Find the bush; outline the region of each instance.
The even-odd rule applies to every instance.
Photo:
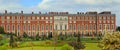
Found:
[[[69,45],[73,47],[75,47],[73,48],[77,50],[78,49],[84,49],[85,47],[85,45],[79,42],[68,42]]]
[[[105,33],[105,35],[102,40],[99,44],[98,46],[104,50],[120,50],[120,32],[114,32],[112,33]]]
[[[68,45],[69,44],[67,44],[63,45],[60,49],[61,50],[74,50],[74,48],[73,47]]]
[[[0,50],[6,50],[8,49],[4,47],[0,47]]]

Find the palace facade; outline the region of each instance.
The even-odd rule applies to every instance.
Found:
[[[116,31],[116,18],[115,14],[110,13],[112,12],[107,11],[98,13],[99,12],[78,12],[75,14],[70,14],[67,12],[52,12],[44,13],[38,12],[40,13],[36,14],[33,12],[31,14],[27,14],[23,13],[23,11],[20,12],[22,13],[7,13],[7,11],[4,12],[6,13],[1,13],[0,16],[0,26],[4,27],[4,31],[7,32],[11,33],[9,32],[11,32],[19,34],[17,35],[22,35],[25,31],[28,35],[33,36],[39,33],[39,35],[48,34],[48,32],[53,33],[54,31],[58,31],[58,34],[62,33],[63,34],[71,34],[75,33],[80,32],[80,34],[88,34],[101,33],[105,30],[111,32]]]

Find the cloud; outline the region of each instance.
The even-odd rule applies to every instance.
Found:
[[[116,3],[120,3],[120,0],[74,0],[77,2],[75,3],[81,4],[85,4],[98,5],[102,5],[105,4],[103,5],[107,4]]]
[[[75,13],[79,11],[85,12],[88,11],[95,11],[99,12],[104,11],[110,11],[115,14],[116,14],[116,20],[117,18],[116,22],[117,20],[117,25],[120,25],[119,20],[120,22],[120,16],[119,18],[120,14],[119,16],[120,12],[120,8],[119,10],[120,6],[119,7],[120,3],[120,0],[109,0],[111,1],[107,0],[44,0],[40,3],[39,3],[38,7],[41,9],[47,10],[50,11],[66,11]]]
[[[55,11],[60,12],[64,11],[65,12],[66,11],[72,13],[80,12],[93,11],[101,12],[102,11],[112,11],[112,13],[115,13],[117,18],[116,17],[117,21],[116,19],[117,22],[117,25],[120,25],[119,20],[120,22],[120,16],[119,18],[120,14],[119,16],[120,12],[120,8],[119,10],[120,6],[119,7],[120,3],[120,0],[43,0],[39,3],[37,4],[39,5],[32,5],[32,3],[28,1],[25,3],[31,3],[31,6],[23,6],[25,5],[19,2],[22,0],[0,0],[0,12],[3,11],[4,13],[4,10],[8,10],[10,12],[20,12],[22,10],[26,13],[31,13],[31,11],[35,11],[33,12],[38,13],[39,11],[44,12]]]

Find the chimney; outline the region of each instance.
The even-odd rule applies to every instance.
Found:
[[[38,13],[41,14],[41,12]]]
[[[5,10],[5,14],[7,14],[7,10]]]
[[[79,12],[76,13],[79,14]]]
[[[34,14],[34,12],[31,13]]]
[[[23,14],[23,11],[21,11],[21,14]]]

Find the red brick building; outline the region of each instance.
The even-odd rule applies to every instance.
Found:
[[[15,33],[15,32],[20,35],[24,34],[22,33],[25,32],[29,35],[36,35],[37,33],[41,34],[39,35],[48,34],[48,32],[53,33],[54,30],[56,30],[59,32],[57,33],[70,34],[80,32],[82,34],[89,34],[98,33],[102,33],[105,29],[110,32],[115,31],[116,31],[116,18],[115,14],[111,14],[111,12],[103,12],[99,13],[95,12],[88,12],[84,13],[82,12],[78,12],[75,14],[70,14],[67,12],[50,12],[43,14],[40,12],[38,14],[34,14],[32,11],[32,14],[24,14],[22,10],[21,13],[7,13],[7,11],[4,12],[6,13],[0,14],[0,24],[3,28],[4,26],[4,31],[7,32],[11,32]]]

